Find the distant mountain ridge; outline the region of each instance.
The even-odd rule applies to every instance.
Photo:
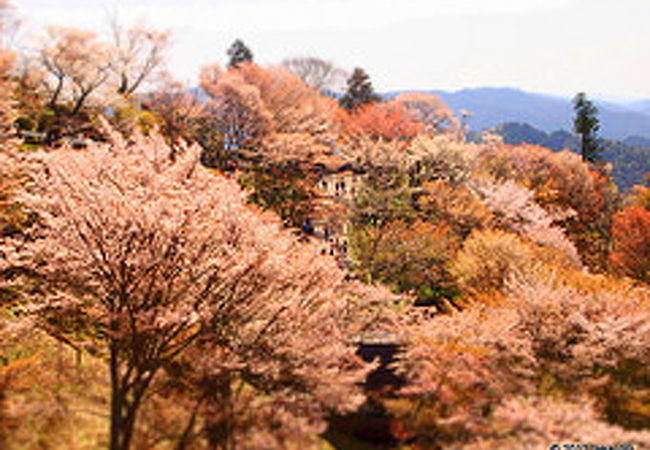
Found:
[[[626,104],[627,108],[636,111],[646,114],[650,115],[650,99],[646,100],[642,100],[629,103]]]
[[[512,88],[495,88],[485,87],[450,92],[438,90],[420,91],[439,95],[446,104],[456,112],[463,108],[473,114],[467,119],[471,130],[476,131],[494,127],[507,122],[527,123],[547,133],[562,129],[572,130],[573,109],[570,98],[566,98],[542,94],[532,93]],[[608,139],[623,140],[629,136],[638,136],[650,139],[650,99],[628,103],[601,102],[596,100],[595,103],[599,110],[600,135]],[[391,98],[404,91],[395,91],[385,94],[386,98]]]

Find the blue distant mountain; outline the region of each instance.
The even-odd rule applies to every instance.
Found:
[[[462,109],[469,110],[472,114],[468,119],[469,128],[474,131],[495,127],[506,122],[514,122],[527,123],[547,133],[560,129],[572,130],[573,113],[571,99],[541,94],[531,93],[512,88],[475,88],[451,92],[435,90],[429,91],[420,91],[439,95],[445,103],[455,111]],[[637,136],[650,138],[650,100],[623,104],[594,101],[599,110],[600,130],[601,136],[610,139],[622,140],[629,136]],[[386,97],[391,98],[403,91],[386,93]]]
[[[627,103],[626,106],[628,109],[650,115],[650,99],[646,100],[643,100]]]

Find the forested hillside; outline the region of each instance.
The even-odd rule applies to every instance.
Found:
[[[583,160],[576,152],[505,140],[494,132],[472,142],[466,135],[461,118],[437,94],[403,93],[385,101],[375,92],[371,75],[361,68],[347,71],[319,58],[296,58],[262,66],[242,39],[223,51],[228,64],[205,63],[194,91],[164,70],[171,36],[152,28],[114,22],[109,36],[72,28],[49,28],[35,51],[0,53],[0,449],[184,449],[545,448],[570,442],[650,448],[650,186],[641,182],[623,194],[616,186],[608,164]],[[0,0],[5,25],[12,17],[14,7]],[[345,92],[337,99],[327,94],[343,81]],[[524,132],[547,140],[546,134],[524,127]]]
[[[644,185],[646,173],[650,173],[650,140],[639,136],[631,136],[622,141],[614,141],[602,138],[598,141],[603,150],[600,157],[602,162],[612,163],[612,179],[621,190],[628,191],[636,185]],[[528,124],[509,122],[495,128],[494,132],[503,137],[504,142],[515,145],[519,145],[524,143],[540,145],[558,151],[566,149],[579,152],[580,143],[577,136],[564,130],[559,130],[549,134],[535,128]]]

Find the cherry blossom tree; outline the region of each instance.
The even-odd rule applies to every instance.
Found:
[[[572,242],[567,237],[563,229],[553,224],[557,218],[547,212],[534,201],[534,192],[511,181],[499,184],[486,181],[473,183],[476,190],[483,199],[488,208],[493,214],[492,226],[514,231],[540,245],[554,249],[564,257],[564,264],[576,266],[581,266],[579,254]]]
[[[238,70],[223,71],[219,65],[210,65],[202,68],[200,76],[200,85],[209,97],[206,107],[213,125],[213,133],[217,133],[227,140],[230,147],[235,148],[246,148],[254,146],[266,132],[269,126],[270,116],[264,109],[264,105],[259,90],[255,87],[248,84]]]
[[[637,399],[645,398],[647,386],[647,347],[650,337],[647,321],[650,313],[647,288],[634,288],[630,283],[608,280],[579,271],[554,269],[537,270],[511,277],[506,283],[505,300],[491,305],[475,305],[456,313],[420,321],[411,327],[405,352],[400,356],[397,367],[407,378],[407,385],[401,390],[399,398],[387,402],[397,419],[394,429],[400,437],[427,447],[431,446],[480,448],[523,447],[538,433],[550,442],[568,437],[600,436],[607,445],[618,445],[628,441],[647,443],[650,436],[647,432],[626,432],[622,428],[647,428],[649,417]],[[559,403],[550,399],[563,399]]]
[[[282,61],[281,66],[287,70],[299,76],[305,84],[319,91],[330,90],[328,91],[340,92],[344,90],[347,75],[345,71],[337,67],[330,62],[319,58],[311,57],[294,57]]]
[[[6,138],[9,133],[14,109],[14,102],[12,95],[14,88],[14,84],[10,78],[10,72],[13,67],[15,59],[15,54],[0,48],[0,134],[0,138]],[[2,8],[2,4],[0,4],[0,9]]]
[[[336,125],[334,121],[334,115],[338,108],[336,101],[321,94],[303,83],[299,77],[277,66],[271,66],[264,68],[251,64],[241,66],[237,69],[248,85],[258,91],[263,104],[264,115],[269,118],[269,127],[260,144],[260,150],[270,159],[308,159],[320,154],[332,152],[331,142],[336,138]]]
[[[194,130],[199,119],[205,116],[205,107],[198,97],[189,91],[189,87],[184,84],[173,79],[169,75],[164,77],[157,88],[144,103],[145,107],[153,111],[158,117],[161,123],[161,133],[167,137],[172,145],[183,140],[189,140],[193,138]]]
[[[95,33],[74,28],[56,27],[48,27],[47,32],[47,39],[40,51],[39,62],[47,74],[42,80],[48,92],[50,109],[61,108],[60,101],[71,102],[70,115],[78,113],[92,95],[109,80],[111,63],[107,46],[97,41]]]
[[[130,95],[140,88],[144,81],[165,63],[166,53],[171,43],[171,33],[167,31],[160,31],[141,25],[137,25],[127,28],[119,21],[117,17],[113,17],[110,23],[113,41],[110,48],[111,70],[117,78],[117,93],[124,95]]]
[[[543,147],[527,145],[511,146],[500,144],[493,148],[486,146],[479,152],[477,166],[481,172],[500,184],[509,180],[525,186],[534,191],[533,199],[549,213],[555,223],[565,229],[569,238],[574,244],[584,264],[592,270],[599,271],[605,270],[611,243],[612,216],[619,202],[619,196],[606,168],[601,167],[595,170],[582,160],[579,155],[569,151],[554,152]]]
[[[106,125],[110,143],[79,151],[64,148],[34,156],[31,187],[21,200],[40,216],[28,242],[5,242],[6,263],[31,266],[50,284],[45,298],[35,298],[33,308],[44,328],[106,358],[110,374],[110,449],[128,449],[136,429],[136,416],[155,378],[192,346],[204,342],[204,350],[195,365],[217,375],[238,370],[253,387],[258,380],[277,379],[286,403],[295,398],[295,407],[287,407],[285,415],[317,422],[327,409],[312,407],[296,389],[306,390],[309,398],[342,410],[356,406],[362,398],[355,385],[368,370],[355,358],[349,316],[359,298],[349,292],[343,273],[332,259],[321,255],[317,245],[298,241],[271,216],[248,206],[236,182],[200,166],[198,146],[187,148],[170,161],[170,150],[159,136],[137,137],[131,146]],[[215,408],[225,408],[225,403],[217,402]]]
[[[261,336],[258,330],[249,334],[244,326],[242,332],[229,332],[230,336],[221,329],[214,328],[199,339],[193,347],[168,369],[170,393],[190,411],[194,411],[194,421],[190,418],[177,448],[192,448],[190,444],[203,440],[207,448],[224,449],[288,448],[293,445],[308,446],[315,435],[323,432],[327,424],[323,419],[331,413],[343,413],[359,403],[363,397],[348,388],[367,371],[351,353],[335,362],[331,356],[333,351],[341,357],[340,350],[332,348],[330,331],[315,323],[306,323],[289,310],[278,311],[276,318],[266,324],[270,329]],[[386,330],[395,320],[388,315],[382,314],[385,324],[379,324],[375,316],[377,309],[364,308],[365,313],[353,306],[356,301],[366,304],[383,304],[390,295],[382,288],[351,283],[338,291],[341,296],[356,300],[350,303],[347,317],[339,316],[343,320],[350,321],[357,335],[348,337],[357,340],[370,326],[372,330]],[[299,312],[300,318],[311,313],[304,310]],[[323,320],[321,316],[315,315],[314,320]]]
[[[404,93],[399,95],[393,100],[396,104],[401,105],[419,122],[423,124],[428,132],[440,132],[447,128],[451,131],[460,131],[460,122],[454,115],[452,110],[443,102],[439,96],[431,94],[415,93]]]

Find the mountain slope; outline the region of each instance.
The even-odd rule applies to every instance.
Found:
[[[646,114],[650,115],[650,99],[645,99],[647,100],[641,100],[633,102],[632,102],[625,105],[629,108],[628,109]]]
[[[475,131],[493,127],[506,122],[518,122],[527,123],[547,133],[560,129],[572,129],[573,110],[571,99],[527,92],[510,88],[479,88],[475,89],[464,89],[456,92],[436,91],[426,91],[439,95],[446,104],[456,111],[463,109],[473,112],[468,121],[470,128]],[[637,110],[632,110],[630,106],[601,102],[595,102],[599,109],[600,133],[604,138],[620,140],[633,135],[650,138],[650,113],[641,112],[646,105],[643,101],[636,104]],[[399,93],[393,91],[386,96],[391,97]]]

